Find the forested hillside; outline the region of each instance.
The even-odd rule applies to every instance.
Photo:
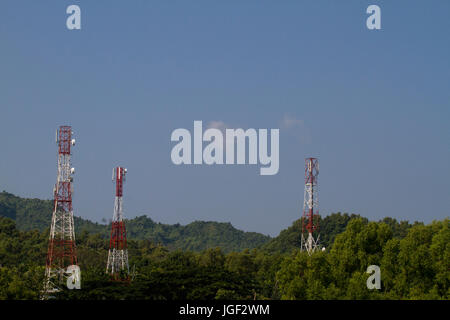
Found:
[[[260,247],[269,252],[288,253],[300,247],[301,231],[301,219],[296,220],[289,228],[282,230],[278,236],[273,238],[254,232],[246,232],[236,229],[229,223],[196,221],[184,226],[179,224],[172,225],[157,223],[147,216],[140,216],[133,219],[127,219],[126,223],[128,238],[138,240],[148,240],[153,243],[160,244],[172,250],[177,249],[199,251],[210,248],[220,247],[224,252],[240,251]],[[51,218],[53,202],[50,200],[26,199],[18,197],[3,191],[0,195],[0,216],[12,218],[16,221],[17,228],[22,231],[31,230],[38,230],[42,232],[48,230]],[[350,220],[361,217],[360,215],[343,213],[333,213],[319,220],[320,230],[320,244],[327,248],[332,244],[336,236],[344,231]],[[85,232],[98,234],[102,238],[107,239],[110,234],[110,225],[95,223],[79,217],[74,217],[77,236]],[[412,225],[405,221],[398,222],[390,217],[382,220],[391,227],[394,237],[400,238],[405,237],[408,230]],[[366,218],[361,218],[367,222]]]
[[[321,242],[327,249],[310,255],[299,250],[301,225],[299,219],[273,239],[263,235],[236,230],[231,224],[212,222],[194,222],[186,226],[159,224],[144,215],[127,221],[129,258],[133,273],[133,281],[127,285],[109,281],[105,273],[108,248],[109,226],[76,218],[78,263],[82,271],[82,290],[63,290],[56,295],[57,299],[313,299],[448,299],[450,295],[450,220],[436,221],[431,224],[400,222],[388,217],[378,222],[371,222],[358,215],[335,213],[320,219]],[[25,199],[3,192],[0,196],[0,299],[38,299],[42,288],[48,240],[48,229],[51,213],[51,200]],[[367,267],[373,264],[381,266],[382,290],[367,290]]]
[[[333,213],[325,217],[319,217],[320,244],[326,248],[330,248],[334,242],[337,235],[344,232],[349,222],[354,219],[361,219],[366,223],[368,223],[368,219],[355,214],[339,213]],[[268,243],[264,244],[262,248],[270,252],[276,252],[289,253],[300,248],[301,236],[301,232],[302,228],[300,219],[297,219],[291,226],[284,230],[282,230],[278,236],[270,240]],[[422,223],[416,222],[410,225],[408,221],[401,221],[399,222],[395,219],[387,217],[380,221],[386,223],[391,229],[395,238],[404,238],[410,228],[414,225],[419,225]]]
[[[147,216],[142,216],[132,219],[126,219],[126,225],[128,238],[138,240],[145,239],[165,246],[170,249],[178,249],[200,251],[209,248],[221,247],[224,252],[239,251],[258,247],[270,240],[270,237],[254,232],[246,232],[236,229],[229,223],[208,222],[196,221],[184,226],[178,224],[172,225],[157,223]],[[7,217],[15,220],[18,230],[24,231],[31,230],[38,230],[43,232],[49,228],[53,209],[53,204],[52,200],[24,199],[3,191],[0,195],[0,216]],[[85,232],[98,234],[107,239],[110,235],[110,225],[96,223],[74,216],[75,232],[79,235]]]
[[[130,284],[111,282],[105,274],[108,241],[97,234],[83,233],[77,240],[77,255],[81,273],[81,290],[63,290],[56,295],[57,299],[255,299],[448,299],[450,295],[450,220],[436,221],[429,225],[417,224],[408,228],[404,237],[397,238],[391,225],[384,222],[368,222],[360,217],[349,221],[344,231],[336,236],[330,250],[316,252],[311,256],[297,249],[285,254],[258,249],[227,253],[218,248],[205,250],[200,252],[171,250],[147,240],[130,240],[129,245],[129,260],[135,277]],[[0,217],[0,299],[38,299],[43,282],[47,240],[47,234],[36,231],[18,231],[13,220]],[[382,290],[367,290],[366,283],[368,276],[366,269],[372,263],[381,267]]]

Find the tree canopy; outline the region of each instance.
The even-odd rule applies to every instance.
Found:
[[[78,263],[81,269],[81,290],[64,289],[55,295],[55,299],[156,299],[160,300],[183,299],[402,299],[448,299],[450,292],[450,220],[435,221],[430,224],[399,222],[392,218],[386,218],[378,222],[370,221],[357,215],[336,213],[321,219],[321,238],[326,250],[315,252],[310,256],[305,252],[300,252],[300,220],[271,240],[258,244],[256,240],[253,248],[243,248],[246,244],[246,233],[236,233],[230,224],[196,222],[184,227],[156,224],[145,216],[128,221],[127,227],[140,236],[132,236],[128,242],[129,260],[134,279],[129,283],[112,282],[105,273],[109,241],[103,232],[90,222],[86,222],[89,228],[79,228],[76,239]],[[20,228],[20,216],[24,217],[28,211],[50,209],[41,202],[32,200],[14,204],[15,199],[2,193],[0,199],[0,244],[0,299],[39,299],[43,284],[49,228],[43,230]],[[366,285],[369,275],[366,271],[369,265],[378,265],[381,271],[381,290],[369,290]],[[241,245],[228,246],[229,242]],[[247,234],[250,240],[255,235]]]

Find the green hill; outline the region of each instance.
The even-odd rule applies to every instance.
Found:
[[[449,299],[449,288],[450,220],[434,221],[430,224],[399,222],[392,218],[386,218],[378,222],[371,222],[357,215],[334,213],[320,220],[321,240],[327,250],[317,252],[311,256],[299,250],[300,232],[301,228],[299,219],[273,239],[257,233],[250,233],[237,230],[229,223],[206,222],[197,221],[185,226],[156,223],[144,215],[127,221],[129,233],[129,260],[134,280],[126,285],[110,280],[105,272],[108,250],[108,225],[96,224],[80,218],[76,218],[78,264],[83,271],[82,290],[69,290],[63,287],[55,299],[120,300],[135,299],[175,300],[218,299],[331,299],[384,299]],[[34,199],[25,199],[3,192],[0,196],[0,299],[38,299],[43,289],[48,238],[48,225],[50,221],[51,202]],[[367,290],[367,266],[377,264],[382,271],[382,290]],[[241,250],[253,246],[255,250]],[[38,228],[45,230],[39,233]]]
[[[286,229],[281,231],[279,235],[274,238],[254,232],[246,232],[236,229],[229,223],[222,223],[210,221],[196,221],[186,225],[175,224],[173,225],[158,223],[147,216],[140,216],[126,221],[128,238],[138,240],[148,240],[156,244],[160,244],[172,250],[178,249],[196,251],[201,251],[205,249],[219,247],[225,252],[239,251],[261,247],[264,251],[284,253],[300,248],[301,230],[301,219],[294,221],[292,225]],[[15,220],[17,228],[22,231],[34,230],[45,231],[49,228],[53,206],[53,200],[25,199],[3,191],[0,195],[0,215]],[[320,229],[320,242],[322,246],[330,247],[337,235],[343,232],[350,221],[357,218],[362,218],[365,222],[369,220],[358,215],[337,212],[325,217],[321,217],[319,221]],[[95,223],[79,217],[74,217],[76,233],[80,235],[84,232],[98,234],[106,240],[110,234],[110,225]],[[394,237],[401,238],[405,237],[408,230],[412,225],[405,221],[398,222],[392,218],[386,218],[381,221],[387,224],[392,230]]]
[[[325,217],[319,219],[320,240],[320,244],[327,248],[331,247],[337,235],[344,232],[349,222],[355,219],[361,219],[366,223],[368,223],[368,219],[356,214],[339,213],[333,213]],[[301,244],[301,220],[297,219],[291,226],[286,229],[282,230],[278,236],[272,239],[262,246],[262,249],[272,252],[278,252],[285,253],[300,248]],[[390,228],[394,237],[400,239],[406,237],[408,230],[414,225],[422,224],[417,222],[410,224],[406,221],[397,222],[394,218],[387,217],[380,221],[386,223]]]
[[[77,252],[78,264],[82,271],[82,290],[69,290],[63,285],[54,298],[65,300],[141,300],[145,299],[158,300],[272,299],[319,300],[363,300],[367,299],[386,300],[394,299],[423,300],[449,299],[450,241],[450,220],[434,221],[428,225],[418,224],[407,228],[406,235],[398,232],[399,239],[395,237],[396,232],[404,230],[401,223],[394,223],[393,219],[380,222],[368,222],[365,218],[350,218],[344,232],[336,236],[328,250],[316,252],[310,256],[298,250],[292,253],[271,253],[261,249],[245,250],[238,252],[225,253],[218,248],[198,252],[177,250],[170,250],[146,240],[129,240],[129,262],[132,267],[133,282],[125,284],[111,280],[105,272],[109,242],[98,234],[82,233],[77,240]],[[45,232],[17,230],[14,220],[0,216],[0,299],[39,299],[43,289],[48,236]],[[377,264],[382,271],[382,285],[380,290],[367,290],[367,266]]]
[[[170,249],[178,249],[199,251],[210,248],[221,247],[224,252],[239,251],[259,247],[267,242],[272,238],[259,233],[242,231],[235,228],[229,223],[196,221],[184,226],[179,224],[172,225],[157,223],[147,216],[141,216],[133,219],[126,220],[128,238],[138,240],[149,240],[155,243],[164,245]],[[25,199],[3,191],[0,195],[0,215],[15,220],[17,228],[22,231],[35,230],[44,231],[49,229],[53,207],[53,200]],[[79,217],[74,217],[76,234],[80,234],[84,232],[100,234],[104,238],[109,237],[110,225],[95,223]]]

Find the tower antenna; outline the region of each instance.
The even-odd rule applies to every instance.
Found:
[[[319,164],[317,158],[305,158],[305,181],[304,200],[302,220],[301,249],[301,251],[305,251],[310,255],[315,251],[319,249],[319,219],[320,219],[318,207],[318,184]]]
[[[46,264],[44,291],[43,299],[49,298],[51,294],[60,291],[60,287],[69,276],[66,269],[68,266],[77,265],[73,212],[72,204],[73,184],[73,175],[75,170],[71,165],[71,149],[75,144],[75,139],[72,139],[73,134],[71,126],[60,126],[56,134],[56,142],[58,146],[58,164],[57,181],[54,188],[54,205],[51,223]]]
[[[122,209],[123,199],[122,200],[123,192],[123,185],[127,171],[128,170],[120,166],[113,169],[112,179],[115,184],[115,199],[114,212],[112,222],[110,244],[110,248],[108,254],[108,258],[106,272],[110,274],[113,280],[122,281],[130,281],[129,271],[126,230],[123,218],[123,213]]]

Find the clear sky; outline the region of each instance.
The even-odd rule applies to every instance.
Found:
[[[315,156],[320,160],[319,191],[320,212],[323,216],[338,211],[360,214],[376,221],[386,216],[428,222],[450,216],[450,1],[266,1],[262,0],[230,1],[41,1],[1,0],[0,5],[0,189],[25,197],[50,199],[56,178],[55,129],[62,124],[72,125],[77,139],[72,162],[76,169],[74,203],[75,215],[97,221],[111,218],[113,211],[112,166],[122,165],[128,168],[128,178],[125,186],[124,215],[130,218],[145,213],[157,222],[185,224],[197,220],[230,222],[239,229],[276,235],[301,215],[304,184],[304,157]],[[280,170],[276,176],[259,176],[259,166],[175,166],[171,161],[171,132],[178,127],[193,130],[193,120],[221,123],[231,128],[280,128]],[[81,6],[82,30],[70,31],[66,28],[66,7],[72,4]],[[366,28],[366,8],[371,4],[379,5],[382,11],[381,30],[371,31]]]

